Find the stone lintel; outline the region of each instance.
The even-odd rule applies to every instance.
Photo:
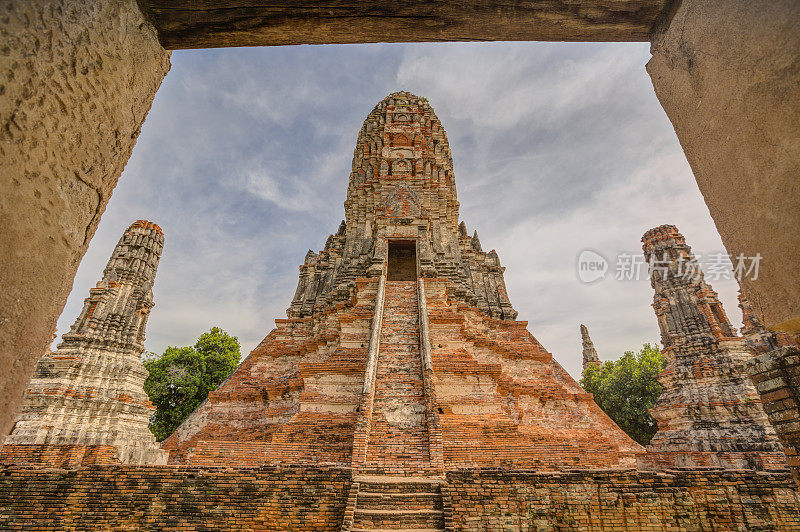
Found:
[[[558,2],[500,2],[487,0],[422,2],[411,0],[394,1],[376,0],[357,2],[334,0],[326,3],[289,0],[267,3],[250,0],[139,0],[140,6],[156,27],[163,47],[170,49],[279,45],[387,42],[502,41],[649,41],[652,27],[670,1],[665,0],[569,0]]]

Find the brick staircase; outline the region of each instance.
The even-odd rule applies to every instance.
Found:
[[[404,530],[408,532],[439,532],[445,530],[445,514],[443,510],[442,479],[427,477],[409,477],[364,476],[355,478],[357,487],[356,502],[351,532],[377,532],[389,530]],[[451,516],[447,515],[448,523]]]
[[[432,467],[422,368],[417,281],[386,281],[382,322],[370,422],[363,465],[353,480],[342,530],[354,532],[404,530],[408,532],[437,532],[452,530],[448,489],[441,472]]]
[[[419,316],[416,281],[387,281],[385,285],[385,302],[378,357],[371,425],[367,447],[366,460],[363,471],[371,474],[400,476],[431,475],[431,470],[420,347]]]

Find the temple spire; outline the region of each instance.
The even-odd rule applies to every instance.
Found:
[[[583,364],[584,371],[591,366],[602,366],[599,357],[591,339],[587,327],[581,323],[580,328],[582,342]]]
[[[157,224],[139,219],[124,232],[105,267],[102,279],[90,290],[80,314],[55,352],[45,354],[38,363],[13,431],[6,440],[2,452],[2,461],[41,462],[65,466],[72,466],[106,462],[117,462],[134,464],[165,463],[167,454],[160,451],[149,428],[149,419],[155,410],[144,391],[143,384],[148,374],[140,359],[144,349],[145,329],[149,314],[154,305],[152,288],[164,241],[163,233]]]
[[[470,237],[464,222],[459,220],[459,210],[452,156],[445,130],[428,101],[409,92],[402,91],[391,94],[379,102],[367,116],[357,138],[344,208],[345,219],[318,254],[308,253],[301,268],[295,295],[286,314],[292,319],[306,318],[347,302],[353,297],[358,279],[378,276],[387,256],[386,239],[412,238],[418,242],[417,257],[420,277],[448,279],[452,284],[450,293],[463,303],[480,308],[499,320],[514,320],[517,314],[510,302],[502,274],[503,269],[496,253],[484,251],[476,230]]]
[[[663,225],[647,231],[642,238],[645,260],[651,265],[650,280],[655,293],[653,305],[661,331],[667,366],[658,378],[664,389],[651,412],[658,424],[658,431],[651,441],[641,466],[652,469],[665,469],[685,467],[721,467],[729,469],[769,469],[786,467],[786,460],[776,434],[765,413],[757,392],[747,374],[745,365],[753,356],[744,339],[738,336],[728,320],[716,293],[706,281],[692,252],[681,233],[673,225]]]

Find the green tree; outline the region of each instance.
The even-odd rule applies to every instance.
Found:
[[[586,391],[592,393],[596,402],[607,415],[612,419],[633,439],[643,445],[647,445],[657,430],[657,424],[648,411],[653,407],[663,388],[655,378],[666,367],[666,361],[659,348],[648,343],[637,353],[628,350],[619,360],[606,362],[601,366],[590,366],[583,371],[581,385]]]
[[[178,427],[238,365],[240,356],[240,345],[237,337],[229,335],[219,327],[213,327],[210,331],[201,335],[193,347],[168,347],[161,356],[147,356],[143,364],[150,373],[145,382],[144,388],[150,399],[157,409],[151,420],[150,427],[158,441],[162,441]]]

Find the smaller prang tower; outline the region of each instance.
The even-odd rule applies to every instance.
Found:
[[[582,340],[582,347],[583,361],[582,366],[584,371],[591,366],[602,366],[596,350],[590,337],[586,326],[581,323],[580,329]]]
[[[787,467],[785,456],[776,434],[765,413],[757,391],[748,377],[745,365],[753,356],[744,338],[738,336],[728,320],[716,293],[705,280],[691,249],[675,226],[663,225],[646,232],[642,239],[645,258],[650,265],[651,285],[655,291],[653,307],[659,323],[667,366],[659,376],[663,391],[651,412],[658,424],[658,429],[639,465],[648,469],[715,467],[731,469],[783,469]]]
[[[160,227],[152,222],[140,220],[133,223],[120,238],[103,273],[103,277],[90,292],[80,315],[55,352],[45,354],[39,361],[26,393],[21,412],[0,453],[0,461],[7,463],[42,463],[67,467],[99,463],[164,464],[167,455],[161,451],[148,427],[150,418],[155,410],[144,391],[143,384],[148,374],[141,361],[147,320],[154,303],[152,288],[165,238]]]

